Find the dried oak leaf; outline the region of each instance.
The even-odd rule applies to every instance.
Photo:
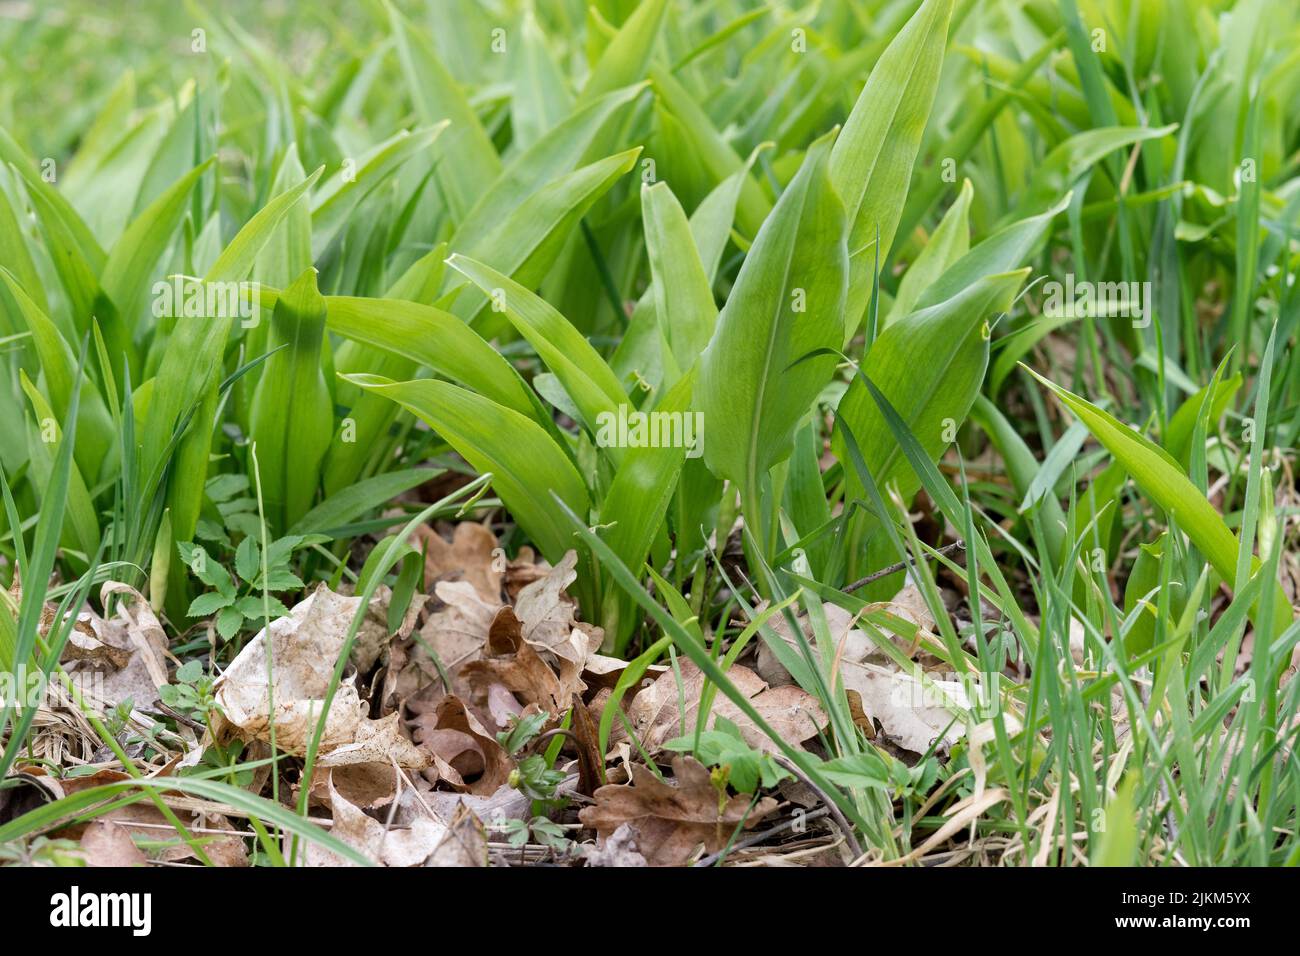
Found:
[[[434,585],[435,603],[419,632],[419,638],[393,642],[390,650],[389,665],[382,691],[382,707],[385,712],[397,709],[402,703],[418,696],[428,697],[431,688],[435,700],[449,691],[444,686],[438,664],[451,676],[457,675],[462,665],[479,657],[487,640],[488,630],[501,603],[484,600],[475,587],[467,582],[444,582]]]
[[[705,677],[691,661],[681,661],[681,685],[671,668],[638,693],[628,707],[627,716],[638,738],[649,754],[658,753],[671,738],[694,732]],[[786,742],[797,744],[814,737],[827,720],[815,698],[792,684],[772,688],[750,669],[734,664],[726,673],[759,713]],[[709,727],[720,716],[736,724],[749,746],[773,752],[778,748],[729,698],[719,692],[715,696],[709,712]],[[621,722],[615,722],[611,741],[626,735]],[[682,706],[686,709],[684,727],[682,720]]]
[[[531,547],[525,545],[520,548],[515,559],[510,560],[507,564],[504,576],[504,583],[508,599],[513,602],[524,587],[546,576],[552,568],[544,559],[539,560]]]
[[[546,659],[543,652],[524,638],[521,623],[511,607],[502,607],[492,621],[482,659],[463,664],[459,675],[468,690],[468,703],[482,713],[490,713],[497,730],[504,729],[511,714],[502,712],[499,699],[494,705],[493,694],[503,688],[524,707],[531,705],[554,715],[567,710],[574,694],[585,690],[582,674],[585,657],[580,661],[556,655],[553,664]],[[587,639],[587,657],[594,649],[596,637],[576,630]]]
[[[523,639],[530,644],[571,662],[584,664],[603,639],[603,630],[575,621],[576,604],[566,593],[566,588],[576,580],[576,551],[570,550],[546,576],[522,588],[514,604],[514,613],[520,623]]]
[[[491,795],[507,783],[513,763],[503,747],[457,697],[446,697],[433,708],[419,713],[409,721],[415,741],[448,768],[439,775],[457,789],[481,796]]]
[[[333,819],[331,834],[373,861],[389,867],[408,867],[420,865],[437,847],[450,830],[446,822],[427,812],[413,819],[410,826],[387,828],[340,793],[331,775],[328,791]],[[308,843],[306,851],[307,866],[349,866],[351,862],[316,844]]]
[[[446,834],[424,861],[424,867],[486,867],[488,863],[488,838],[486,828],[474,812],[463,803],[457,810],[450,823]]]
[[[467,520],[456,525],[450,543],[428,525],[418,528],[416,534],[425,550],[425,578],[426,582],[463,581],[471,585],[485,601],[500,603],[502,577],[495,554],[498,544],[496,537],[486,526]]]
[[[323,585],[292,609],[289,616],[273,621],[244,647],[214,685],[214,695],[224,717],[217,734],[269,741],[274,723],[276,746],[286,753],[304,756],[319,718],[337,660],[361,598],[336,594]],[[406,768],[421,769],[430,765],[430,758],[401,735],[395,715],[381,721],[370,720],[354,686],[346,681],[337,688],[328,712],[320,746],[323,765],[390,759]],[[271,645],[273,715],[269,712],[267,642]]]
[[[606,785],[595,792],[595,805],[583,808],[579,814],[582,824],[596,831],[602,846],[625,823],[639,831],[641,852],[650,866],[685,866],[702,844],[706,852],[716,852],[724,847],[738,827],[749,828],[776,809],[777,801],[769,797],[761,798],[752,808],[750,795],[725,796],[714,786],[708,770],[693,758],[682,755],[672,760],[674,783],[659,780],[645,766],[633,765],[631,785]]]
[[[389,631],[388,614],[393,592],[387,585],[381,585],[372,598],[365,617],[358,630],[351,652],[351,659],[358,672],[362,674],[368,673],[378,660],[385,658],[392,642],[404,640],[412,633],[418,618],[429,598],[423,594],[413,594],[395,633]]]

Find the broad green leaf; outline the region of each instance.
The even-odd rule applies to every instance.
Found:
[[[0,278],[17,305],[31,335],[31,342],[39,360],[44,384],[54,415],[60,422],[65,421],[75,390],[80,396],[75,445],[77,468],[93,482],[98,481],[107,468],[110,472],[117,462],[112,418],[103,398],[91,380],[85,376],[78,383],[76,374],[77,364],[72,349],[52,322],[18,284],[16,278],[6,269],[0,266]]]
[[[1081,176],[1114,151],[1145,141],[1166,137],[1177,129],[1177,124],[1157,128],[1137,127],[1110,127],[1089,129],[1074,135],[1053,149],[1037,167],[1033,177],[1020,199],[1018,207],[1021,216],[1028,215],[1055,201],[1072,188]]]
[[[489,265],[526,287],[538,286],[554,264],[572,230],[591,207],[616,181],[632,169],[640,150],[635,148],[591,163],[559,179],[525,199],[506,216],[496,228],[468,247],[455,249],[459,253]],[[463,290],[452,307],[453,312],[468,322],[483,316],[488,306],[488,297],[472,290]]]
[[[645,562],[655,537],[660,532],[687,453],[684,439],[689,430],[693,435],[697,449],[705,443],[704,432],[694,433],[699,416],[691,411],[692,374],[688,373],[666,392],[654,408],[650,428],[658,428],[655,422],[665,422],[664,428],[682,440],[657,447],[648,443],[627,450],[600,507],[601,535],[621,561],[631,568],[640,568]],[[621,648],[634,623],[632,600],[623,592],[615,589],[606,596],[602,614],[602,624],[613,637],[615,648]]]
[[[456,230],[449,244],[454,251],[467,253],[509,218],[513,211],[535,193],[575,170],[584,159],[606,125],[640,95],[645,88],[643,84],[613,91],[574,112],[510,162],[489,189],[478,198]]]
[[[0,127],[0,160],[11,166],[26,185],[29,195],[39,193],[60,224],[60,229],[72,237],[73,243],[79,254],[88,264],[93,274],[98,275],[102,270],[105,260],[105,254],[91,232],[69,203],[55,187],[43,178],[42,173],[4,127]]]
[[[329,496],[290,527],[286,533],[290,535],[302,535],[319,532],[328,532],[351,523],[366,513],[381,506],[414,487],[435,478],[442,473],[442,469],[416,468],[385,473],[357,482]]]
[[[1134,867],[1139,861],[1138,828],[1139,812],[1135,802],[1134,795],[1137,779],[1132,772],[1123,780],[1105,808],[1105,825],[1091,862],[1094,867]]]
[[[429,150],[449,124],[445,121],[413,132],[402,131],[372,148],[355,161],[355,165],[344,168],[322,182],[310,199],[313,258],[321,256],[364,198],[387,181],[400,166]]]
[[[718,313],[712,292],[710,278],[696,248],[686,214],[665,182],[642,188],[642,214],[658,325],[679,371],[690,369],[712,336]]]
[[[657,98],[676,121],[690,149],[685,152],[674,150],[673,154],[659,157],[661,161],[675,162],[686,157],[701,164],[710,178],[710,186],[723,182],[733,174],[746,168],[745,162],[718,132],[705,112],[681,83],[666,69],[655,67],[650,72]],[[756,234],[772,209],[772,204],[752,176],[747,173],[743,179],[735,216],[739,227],[748,237]],[[676,183],[676,178],[669,174],[664,177]]]
[[[140,317],[153,284],[149,281],[185,214],[190,196],[195,184],[216,160],[208,159],[194,168],[170,187],[136,217],[124,231],[109,253],[101,278],[103,289],[116,305],[128,328],[133,330]]]
[[[89,328],[91,314],[95,314],[100,291],[98,276],[100,269],[87,259],[65,219],[47,191],[29,189],[28,193],[41,228],[49,255],[67,298],[74,326],[79,336]]]
[[[668,5],[667,0],[644,0],[631,15],[607,47],[589,75],[578,100],[580,104],[589,103],[601,95],[639,81],[644,78]]]
[[[827,174],[831,140],[828,135],[811,146],[801,168],[762,227],[748,253],[709,344],[700,359],[695,392],[696,406],[704,415],[709,435],[703,456],[714,474],[734,481],[753,502],[757,500],[761,480],[771,466],[789,455],[794,429],[831,376],[836,358],[824,354],[800,361],[819,349],[838,349],[844,337],[843,312],[848,271],[844,209]]]
[[[911,312],[924,292],[934,285],[947,270],[970,251],[969,213],[973,192],[971,181],[966,179],[957,197],[904,275],[889,311],[880,325],[881,329]]]
[[[653,281],[636,305],[623,338],[611,359],[611,365],[624,383],[635,377],[656,388],[662,380],[662,365],[659,313]],[[730,237],[739,195],[748,171],[747,165],[731,175],[711,191],[692,214],[689,221],[691,239],[711,285]]]
[[[456,385],[429,379],[398,383],[358,374],[345,377],[349,382],[397,401],[432,427],[481,474],[492,472],[492,486],[523,530],[553,564],[575,544],[566,516],[556,507],[552,493],[580,513],[588,513],[590,502],[585,484],[569,458],[546,431],[527,417]]]
[[[627,395],[604,360],[580,332],[542,298],[488,266],[467,257],[453,255],[447,263],[492,297],[494,310],[501,311],[536,351],[539,357],[558,378],[577,407],[589,432],[596,433],[601,414],[617,415],[619,406],[627,403]],[[610,451],[619,457],[617,448]]]
[[[513,58],[511,110],[512,143],[518,148],[526,149],[571,112],[573,99],[564,76],[552,52],[547,38],[531,9],[525,9],[520,29],[519,50]]]
[[[887,262],[907,195],[913,167],[937,88],[954,0],[926,0],[904,27],[892,40],[876,64],[830,155],[830,177],[844,202],[849,228],[850,273],[845,341],[855,333],[867,307],[874,281],[875,262]]]
[[[53,410],[25,373],[20,370],[19,374],[22,387],[32,405],[34,420],[29,427],[29,446],[30,474],[33,488],[43,507],[53,506],[47,499],[56,463],[52,445],[64,441],[64,435]],[[69,471],[66,492],[66,521],[60,540],[65,547],[73,547],[90,558],[94,556],[100,540],[99,522],[85,481],[79,467],[73,462]]]
[[[226,344],[234,321],[232,314],[201,319],[199,331],[191,335],[184,319],[179,320],[161,361],[142,433],[142,474],[152,475],[159,469],[161,455],[169,448],[174,431],[188,410],[197,408],[173,466],[168,504],[172,511],[173,528],[178,540],[192,539],[206,478],[212,426],[217,405],[216,388],[221,376]],[[301,183],[274,198],[244,225],[205,275],[204,283],[244,281],[255,259],[284,217],[304,196],[319,175],[319,169]]]
[[[861,369],[897,411],[931,460],[936,460],[955,437],[955,428],[965,419],[983,381],[988,359],[988,322],[994,315],[1008,310],[1030,270],[1026,269],[982,278],[947,301],[916,312],[888,326],[874,342]],[[919,486],[919,479],[904,457],[890,427],[860,377],[856,377],[839,403],[833,445],[841,462],[849,461],[841,421],[848,424],[880,490],[894,483],[904,501],[909,501]]]
[[[979,243],[944,271],[939,279],[922,292],[913,309],[920,310],[933,306],[952,298],[977,281],[991,275],[1008,272],[1024,265],[1042,241],[1056,216],[1066,208],[1071,197],[1068,193],[1060,201],[1040,214],[1016,221],[1004,226]]]
[[[44,288],[38,274],[27,243],[20,226],[18,217],[10,201],[2,178],[0,178],[0,264],[12,272],[20,285],[24,288],[43,313],[49,315],[49,307]],[[71,325],[61,329],[66,333],[72,333]],[[7,177],[7,172],[0,169],[0,177]]]
[[[339,425],[324,464],[323,482],[326,494],[332,496],[345,490],[370,466],[376,467],[389,447],[389,430],[400,414],[400,408],[383,397],[362,391],[340,381],[335,404],[351,406]],[[414,360],[349,338],[334,351],[335,371],[346,373],[367,371],[397,380],[405,380],[415,376],[420,365]],[[445,272],[446,243],[441,243],[413,264],[387,290],[385,297],[426,304],[435,300]]]
[[[1169,454],[1185,468],[1188,466],[1192,442],[1197,420],[1201,413],[1203,404],[1213,385],[1214,396],[1207,409],[1209,423],[1219,422],[1233,397],[1242,385],[1242,376],[1239,372],[1217,382],[1212,382],[1185,399],[1169,420],[1161,445]]]
[[[379,299],[345,296],[325,296],[327,323],[331,332],[411,360],[462,383],[496,402],[521,414],[537,419],[541,414],[527,387],[514,369],[491,345],[459,319],[441,309],[398,299]],[[262,308],[273,306],[281,293],[262,286],[259,294]]]
[[[309,268],[278,298],[272,315],[269,345],[272,351],[253,397],[249,434],[257,452],[262,488],[269,523],[281,531],[293,525],[310,509],[319,487],[321,465],[333,434],[333,405],[321,368],[321,353],[326,321],[326,304],[317,287],[315,269]]]

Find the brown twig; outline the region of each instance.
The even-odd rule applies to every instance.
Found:
[[[828,815],[830,811],[827,805],[799,817],[794,817],[761,832],[750,836],[716,853],[704,857],[695,863],[694,867],[704,867],[711,866],[727,855],[760,844],[768,839],[794,827],[800,823],[805,823]]]
[[[903,561],[886,567],[864,577],[848,585],[842,589],[846,594],[892,574],[909,569],[913,567],[913,561]],[[965,542],[959,538],[957,541],[936,550],[935,556],[946,556],[955,552],[965,550]]]
[[[782,756],[774,755],[775,762],[796,776],[818,795],[827,809],[842,831],[855,859],[860,856],[862,852],[855,838],[851,827],[833,801],[825,791],[815,783],[795,764]]]

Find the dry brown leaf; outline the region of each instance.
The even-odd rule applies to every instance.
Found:
[[[437,790],[422,793],[422,799],[443,819],[452,819],[462,806],[471,810],[492,831],[503,831],[508,821],[529,818],[531,814],[532,800],[518,789],[507,784],[488,796]],[[556,788],[556,797],[565,797],[576,792],[578,781],[578,774],[569,774]],[[398,818],[403,817],[399,807]],[[403,792],[405,797],[409,790]]]
[[[391,712],[413,698],[421,697],[433,703],[447,693],[437,663],[450,675],[456,675],[463,664],[478,658],[487,639],[488,630],[500,604],[485,601],[472,585],[466,582],[440,582],[435,585],[436,603],[419,632],[419,638],[394,642],[391,647],[388,672],[385,676],[381,699],[383,712]]]
[[[81,691],[106,704],[115,705],[130,700],[136,710],[152,710],[159,696],[158,689],[168,682],[166,634],[149,604],[139,592],[125,584],[109,581],[102,586],[101,597],[106,605],[114,594],[124,595],[128,600],[119,603],[115,614],[107,619],[88,609],[79,615],[64,661],[69,663],[68,671]]]
[[[659,752],[668,740],[694,731],[705,677],[691,661],[681,661],[681,686],[671,668],[637,694],[626,711],[629,721],[643,747],[651,754]],[[726,673],[759,713],[785,741],[797,745],[814,736],[827,721],[816,699],[793,684],[770,688],[754,671],[735,664]],[[719,692],[715,696],[709,714],[709,727],[720,716],[736,724],[747,743],[758,749],[774,751],[778,748],[729,698]],[[615,722],[611,740],[617,741],[627,735],[621,722]],[[682,706],[685,710],[685,727],[682,722]]]
[[[425,580],[431,585],[437,582],[464,581],[470,585],[484,601],[500,603],[502,575],[496,554],[498,543],[494,534],[481,523],[467,521],[456,524],[451,542],[447,541],[432,528],[424,526],[417,529],[417,536],[425,549]]]
[[[556,656],[553,665],[543,656],[543,652],[524,639],[520,622],[511,607],[502,607],[492,621],[482,659],[463,664],[456,682],[458,690],[463,679],[469,704],[481,714],[490,714],[496,730],[504,729],[514,714],[502,710],[499,694],[494,702],[493,694],[502,687],[523,706],[531,705],[556,716],[569,708],[573,694],[582,692],[586,686],[582,680],[583,662]],[[594,637],[586,634],[588,656],[594,649]]]
[[[505,785],[513,765],[509,756],[495,738],[456,696],[443,699],[435,708],[418,714],[409,723],[414,738],[420,746],[431,753],[449,768],[440,775],[458,789],[482,796],[491,795]]]
[[[100,820],[91,824],[82,836],[80,843],[80,854],[88,867],[127,867],[144,865],[147,861],[145,855],[136,845],[128,829],[110,820]]]
[[[404,640],[412,633],[419,616],[429,599],[425,594],[414,594],[395,633],[390,633],[388,626],[388,614],[392,596],[391,588],[382,584],[376,590],[354,641],[351,653],[351,660],[359,673],[368,673],[377,661],[385,657],[390,643],[395,640]]]
[[[746,795],[724,796],[713,784],[708,770],[692,757],[676,756],[672,762],[674,784],[659,780],[644,766],[634,765],[632,784],[603,786],[596,791],[594,806],[582,808],[579,815],[583,825],[596,831],[603,845],[622,825],[629,824],[639,832],[641,850],[650,866],[685,866],[702,844],[706,852],[716,852],[724,847],[738,827],[749,828],[776,809],[777,801],[765,796],[750,809],[751,798]]]
[[[351,742],[322,755],[317,763],[322,767],[335,767],[387,760],[409,769],[423,769],[429,765],[428,755],[421,753],[415,745],[401,734],[398,715],[394,713],[378,720],[362,719],[357,723],[355,739]]]
[[[525,545],[520,548],[515,559],[508,561],[504,576],[504,584],[508,599],[513,602],[524,587],[544,577],[549,573],[551,566],[543,559],[539,559],[531,547]]]
[[[151,801],[143,800],[101,813],[92,824],[74,824],[58,831],[59,836],[82,840],[95,825],[112,824],[135,840],[146,840],[154,843],[167,842],[173,844],[150,853],[163,862],[180,862],[198,859],[195,850],[181,841],[181,835]],[[233,823],[222,814],[174,807],[172,812],[184,827],[211,831],[230,831],[224,835],[191,831],[191,836],[203,840],[202,849],[212,863],[220,867],[249,865],[243,836],[236,835]],[[63,795],[70,796],[89,788],[115,783],[130,779],[129,775],[119,770],[103,769],[85,776],[65,778],[55,782]],[[162,797],[166,802],[180,795],[173,793],[163,793]]]
[[[448,824],[428,812],[414,818],[409,826],[388,828],[339,793],[331,771],[328,788],[333,823],[330,829],[331,834],[376,863],[391,867],[407,867],[420,865],[435,849],[449,832]],[[307,844],[305,859],[308,866],[349,866],[351,862],[315,844]]]
[[[578,629],[575,619],[576,605],[566,593],[566,588],[576,580],[576,551],[570,550],[546,576],[521,589],[514,605],[514,613],[520,623],[523,639],[534,646],[549,651],[559,657],[574,663],[585,664],[592,652],[593,628]],[[600,631],[599,639],[594,642],[595,647],[599,646],[604,634]]]
[[[85,661],[94,666],[105,666],[112,670],[119,670],[127,665],[132,655],[128,649],[111,645],[99,640],[86,622],[79,620],[70,634],[62,655],[62,662]],[[83,627],[92,631],[88,636],[82,629]]]
[[[292,609],[289,616],[275,620],[248,643],[214,684],[214,695],[226,721],[239,737],[269,741],[274,723],[276,747],[287,753],[304,756],[320,715],[333,670],[361,598],[336,594],[323,585]],[[337,750],[343,752],[333,759],[340,763],[392,759],[405,768],[419,769],[429,766],[429,757],[399,735],[396,719],[370,720],[355,688],[349,681],[339,685],[330,706],[320,745],[321,761],[326,764]],[[268,632],[270,636],[274,719],[268,709]]]
[[[878,721],[885,737],[903,750],[924,754],[933,741],[942,753],[965,734],[965,712],[973,706],[963,683],[937,670],[922,681],[900,669],[861,629],[854,628],[855,617],[829,603],[824,609],[835,645],[835,665],[855,711],[859,710],[866,722]],[[893,600],[873,606],[926,631],[935,624],[919,591],[911,584],[898,591]],[[759,672],[772,683],[787,683],[792,680],[765,643],[759,653]],[[916,651],[916,641],[903,632],[891,635],[896,645],[905,652]],[[794,641],[783,619],[774,624],[774,630],[793,645]],[[799,621],[807,639],[815,643],[811,629],[802,615]],[[1012,726],[1019,726],[1013,715],[1006,715]]]
[[[462,803],[451,821],[446,834],[424,861],[423,865],[427,867],[486,867],[488,863],[488,841],[487,832],[481,821],[470,808]]]

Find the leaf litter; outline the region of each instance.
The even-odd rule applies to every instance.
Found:
[[[646,668],[639,683],[614,704],[610,700],[628,662],[601,654],[604,631],[586,622],[568,590],[576,578],[574,551],[552,567],[528,551],[505,563],[495,537],[482,523],[455,524],[449,539],[430,528],[422,529],[424,583],[390,632],[391,587],[380,587],[364,612],[344,675],[328,706],[309,803],[333,836],[369,860],[384,866],[478,866],[513,860],[521,823],[534,811],[519,773],[537,754],[506,748],[511,730],[532,719],[556,743],[552,816],[563,822],[546,851],[591,866],[679,866],[722,851],[783,808],[804,812],[784,796],[799,780],[777,770],[775,795],[735,790],[735,780],[687,755],[668,753],[676,741],[698,732],[726,732],[757,754],[776,755],[779,747],[729,697],[710,693],[704,675],[689,659]],[[154,771],[165,775],[195,767],[209,749],[239,745],[247,755],[269,756],[272,738],[281,760],[304,757],[322,713],[334,668],[363,599],[321,585],[250,638],[212,683],[213,717],[201,737],[192,730],[172,741],[176,756]],[[102,588],[114,614],[81,613],[62,659],[70,674],[95,673],[106,692],[99,706],[148,701],[130,714],[150,728],[166,709],[158,694],[175,672],[161,623],[140,593],[111,581]],[[845,611],[827,606],[840,678],[866,714],[897,747],[921,754],[951,720],[945,709],[900,707],[896,684],[904,678]],[[727,674],[779,738],[816,750],[829,722],[814,697],[796,685],[763,641]],[[91,866],[195,859],[155,805],[137,802],[63,833],[80,839],[80,852]],[[174,793],[166,802],[189,809],[185,822],[215,834],[200,841],[214,862],[246,866],[249,855],[234,818]],[[913,588],[878,606],[922,631],[934,625]],[[320,844],[307,843],[301,862],[314,866],[342,865],[350,861]],[[108,766],[80,777],[60,793],[126,777]],[[609,706],[614,713],[605,754],[600,753],[597,728]],[[265,791],[270,773],[260,770],[246,785]],[[793,644],[787,623],[778,617],[773,630]],[[816,804],[818,796],[804,787],[802,804]],[[595,842],[573,843],[585,831]]]

